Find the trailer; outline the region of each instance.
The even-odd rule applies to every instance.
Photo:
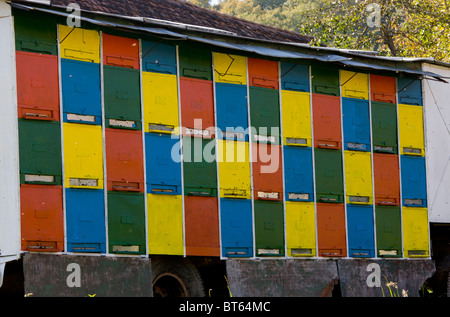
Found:
[[[75,7],[68,1],[13,1],[0,1],[2,75],[0,83],[4,104],[1,119],[0,173],[7,182],[1,182],[0,275],[8,285],[20,285],[18,296],[134,297],[381,297],[389,293],[386,283],[393,282],[410,297],[446,294],[449,265],[449,198],[446,191],[450,176],[447,166],[450,152],[449,109],[450,65],[430,59],[382,57],[370,52],[308,46],[306,37],[203,10],[181,0],[134,2],[124,9],[117,1],[80,1]],[[195,16],[204,16],[220,24],[190,23]],[[8,277],[8,266],[20,266],[21,278]]]

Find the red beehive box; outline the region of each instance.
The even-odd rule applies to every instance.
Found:
[[[107,34],[103,34],[103,61],[104,65],[114,66],[127,68],[138,69],[140,68],[139,59],[140,48],[139,47],[139,41],[135,39],[128,38],[112,35]]]
[[[184,197],[185,207],[185,234],[186,254],[196,256],[220,256],[219,230],[218,209],[218,199],[215,197],[186,196]]]
[[[181,119],[181,124],[184,129],[183,135],[190,136],[200,136],[208,138],[213,137],[215,121],[214,118],[214,106],[213,85],[211,81],[189,78],[181,77],[180,82]],[[195,124],[197,120],[199,124]]]
[[[283,199],[283,177],[281,153],[281,146],[277,145],[261,143],[252,143],[252,161],[253,177],[254,199],[263,200],[272,200],[279,201]]]
[[[18,112],[18,116],[21,118],[59,121],[59,91],[58,58],[57,56],[19,51],[16,52],[17,78]]]
[[[398,155],[377,153],[373,153],[374,180],[375,192],[375,205],[400,205],[400,186],[399,163]]]
[[[384,102],[391,103],[396,103],[396,81],[394,77],[392,77],[370,74],[370,82],[371,100],[374,101]]]
[[[248,67],[249,85],[254,86],[262,87],[264,88],[279,89],[278,77],[279,77],[278,67],[278,63],[276,61],[264,60],[265,59],[248,58]]]
[[[105,131],[106,158],[107,174],[107,187],[108,191],[125,191],[144,192],[144,175],[143,152],[142,131],[136,131],[108,128]]]
[[[21,205],[21,212],[22,250],[27,251],[52,252],[62,252],[64,247],[64,232],[63,213],[62,186],[34,185],[21,185],[20,191]]]
[[[312,97],[314,139],[314,147],[318,148],[341,149],[342,145],[341,119],[340,102],[340,98],[335,96],[313,94]]]
[[[317,203],[317,230],[318,242],[319,256],[328,257],[346,257],[346,233],[345,212],[345,208],[343,204],[323,203]]]

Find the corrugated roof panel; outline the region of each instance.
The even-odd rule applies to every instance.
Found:
[[[98,18],[91,18],[81,15],[80,20],[101,26],[148,33],[158,36],[169,36],[176,39],[189,40],[227,49],[280,59],[314,60],[324,62],[340,63],[343,65],[352,67],[411,74],[419,76],[426,76],[443,81],[444,76],[428,72],[395,66],[396,64],[422,61],[424,59],[419,59],[391,58],[387,57],[381,58],[377,56],[354,54],[360,57],[364,57],[365,60],[373,60],[374,63],[355,60],[348,51],[330,48],[310,47],[306,45],[299,47],[299,43],[283,43],[292,50],[284,50],[267,47],[267,41],[261,39],[261,45],[253,45],[247,44],[231,43],[225,40],[210,39],[202,37],[186,35],[168,30],[163,28],[157,28],[119,23],[106,21],[99,16]],[[48,8],[38,7],[11,2],[10,6],[24,10],[33,10],[68,17],[70,13]],[[389,66],[385,64],[380,64],[380,60],[391,62],[393,66]],[[302,52],[297,52],[291,51],[296,48],[301,48]],[[127,16],[122,16],[121,19],[132,18]],[[283,42],[277,41],[271,42],[280,44]],[[329,54],[331,52],[336,54]]]

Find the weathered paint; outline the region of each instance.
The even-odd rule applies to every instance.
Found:
[[[0,235],[0,286],[2,283],[3,272],[1,263],[16,259],[20,252],[20,220],[19,205],[20,197],[19,186],[20,182],[18,173],[19,165],[18,126],[17,114],[16,80],[15,44],[13,24],[13,19],[10,6],[3,0],[0,3],[0,67],[2,70],[0,73],[0,94],[2,97],[2,116],[0,116],[0,132],[2,136],[2,142],[0,142],[0,174],[7,182],[0,182],[0,204],[1,208]]]
[[[37,254],[25,254],[24,259],[24,276],[26,281],[25,288],[25,293],[32,297],[149,297],[153,296],[152,285],[152,279],[151,260],[147,258],[113,257],[81,256],[64,255],[56,256]]]
[[[341,119],[346,115],[343,98],[356,100],[355,105],[364,105],[365,113],[369,116],[368,98],[369,88],[389,94],[394,87],[391,82],[382,85],[374,79],[374,87],[368,87],[368,75],[361,73],[342,72],[340,78],[338,68],[329,69],[312,65],[312,87],[305,89],[296,86],[300,82],[291,76],[290,80],[296,88],[305,92],[280,90],[279,83],[283,83],[280,63],[263,59],[248,59],[247,79],[240,81],[239,117],[242,123],[249,122],[258,129],[276,127],[283,130],[265,136],[258,134],[257,142],[250,140],[252,149],[245,161],[245,178],[241,172],[232,173],[239,168],[236,162],[229,170],[223,163],[209,162],[203,156],[201,162],[188,162],[189,140],[201,139],[190,136],[182,139],[185,161],[181,164],[183,179],[173,184],[162,184],[177,187],[176,194],[183,198],[185,228],[200,223],[196,217],[205,213],[191,207],[189,201],[198,200],[188,195],[207,196],[215,201],[228,190],[243,189],[234,185],[242,183],[246,194],[239,197],[249,198],[252,189],[254,203],[260,200],[283,200],[286,196],[288,173],[298,174],[297,169],[282,165],[289,151],[280,145],[282,139],[286,146],[294,147],[283,138],[306,138],[306,146],[314,146],[314,159],[306,165],[315,166],[315,186],[317,197],[321,203],[344,202],[344,188],[349,196],[360,196],[369,197],[368,204],[372,203],[372,183],[370,142],[364,142],[366,148],[364,164],[353,164],[343,150],[342,143],[349,135],[342,125],[346,122],[351,125],[361,127],[361,121]],[[226,94],[218,94],[218,87],[230,85],[231,78],[227,77],[226,83],[220,82],[219,76],[208,76],[212,70],[211,57],[216,56],[215,70],[224,73],[228,70],[230,54],[213,54],[209,48],[180,46],[177,50],[178,72],[167,76],[144,71],[143,63],[137,54],[142,42],[135,39],[104,35],[102,66],[104,89],[102,118],[103,126],[64,122],[62,131],[64,148],[65,187],[79,188],[112,189],[105,186],[103,177],[110,181],[128,181],[122,175],[113,180],[110,171],[113,166],[108,159],[109,143],[109,129],[130,128],[123,126],[111,126],[109,119],[119,120],[128,119],[134,123],[131,129],[138,130],[139,142],[151,135],[162,140],[162,135],[180,123],[187,128],[195,129],[195,119],[203,119],[201,130],[213,127],[221,113],[218,109],[222,108],[229,118],[235,109],[221,100],[227,98]],[[151,187],[160,184],[162,180],[152,181],[151,166],[155,160],[161,163],[158,169],[165,170],[164,166],[178,148],[170,146],[173,152],[164,147],[165,156],[152,157],[155,152],[155,145],[144,148],[144,142],[140,142],[139,150],[145,150],[138,156],[146,158],[145,169],[140,168],[139,183],[147,185],[147,193],[153,193]],[[344,217],[332,220],[332,226],[339,224],[339,234],[333,235],[341,242],[339,256],[345,256],[345,234],[348,230]],[[244,77],[246,57],[239,57],[228,74]],[[261,167],[267,163],[261,156],[264,152],[279,165],[273,173],[264,173]],[[195,250],[199,247],[202,254],[207,238],[191,235],[189,250]],[[291,217],[286,217],[286,211],[283,207],[277,217],[277,225],[284,229],[289,228]],[[201,140],[203,151],[218,150],[208,145],[218,143],[210,133]],[[315,252],[320,256],[331,256],[336,246],[326,245]],[[261,228],[270,227],[272,213],[268,213],[261,218],[256,217]],[[155,95],[145,93],[153,85],[148,84],[149,77],[162,85]],[[216,224],[220,211],[216,214],[217,201],[214,205],[214,241],[220,234],[220,226]],[[117,81],[113,74],[133,74],[133,80]],[[170,108],[159,109],[167,95],[171,95]],[[315,222],[315,231],[323,225],[327,227],[327,222],[318,217],[320,221]],[[299,115],[303,120],[304,130],[295,126]],[[286,246],[286,235],[280,235],[279,245]],[[309,65],[299,73],[309,76]],[[220,254],[214,242],[213,251],[206,254]],[[329,153],[330,159],[322,159],[322,153]],[[97,46],[96,36],[94,36],[92,48]],[[149,129],[152,124],[159,125],[158,129]],[[352,134],[358,135],[358,130],[351,128]],[[339,78],[344,89],[338,89]],[[167,79],[168,83],[160,83],[163,77]],[[176,135],[173,141],[178,142],[180,136]],[[361,182],[366,192],[361,193]],[[78,178],[72,184],[69,178]],[[144,204],[146,211],[148,216],[148,204]],[[381,98],[373,100],[394,101]],[[343,208],[339,215],[345,216]],[[146,124],[141,127],[141,118]],[[368,130],[369,122],[363,125]],[[275,142],[266,142],[273,137]],[[135,69],[142,64],[141,70]],[[266,151],[267,147],[275,150]],[[208,73],[205,79],[201,76]],[[314,211],[319,209],[315,204]],[[192,227],[187,232],[193,232]]]
[[[87,125],[75,123],[63,123],[64,145],[65,179],[65,188],[92,188],[99,189],[103,188],[103,183],[104,179],[103,172],[103,162],[102,131],[100,126]],[[83,180],[89,180],[87,183]]]
[[[388,260],[364,260],[360,259],[356,261],[342,260],[337,260],[337,266],[339,273],[339,280],[342,297],[402,297],[402,290],[406,291],[408,297],[420,297],[419,292],[422,288],[425,280],[432,276],[436,268],[432,260],[413,261],[397,260],[392,259]],[[368,279],[375,283],[376,270],[374,268],[374,264],[379,266],[380,280],[380,287],[375,286],[370,287],[371,283],[367,283]],[[390,292],[389,288],[386,284],[390,282],[396,283],[398,289],[391,285],[392,296]]]
[[[408,297],[418,297],[423,284],[427,278],[431,277],[435,270],[435,266],[432,260],[413,261],[397,260],[365,260],[361,259],[355,260],[343,259],[279,260],[269,259],[262,261],[233,260],[226,261],[227,275],[231,293],[233,297],[333,297],[333,291],[340,291],[341,297],[392,297],[386,283],[392,282],[397,283],[398,291],[391,286],[394,295],[402,298],[402,290],[407,291]],[[374,266],[379,267],[380,286],[373,285],[367,281],[376,280]]]
[[[240,198],[251,199],[251,177],[249,155],[249,146],[248,142],[227,140],[218,140],[218,146],[217,151],[219,160],[218,164],[219,178],[220,194],[221,198]]]
[[[368,75],[364,73],[360,73],[351,71],[340,71],[340,78],[342,89],[342,96],[348,98],[365,99],[369,99],[369,86]]]
[[[230,291],[233,297],[330,297],[332,289],[337,282],[339,277],[335,260],[282,260],[268,259],[259,261],[233,260],[227,260],[226,265]]]
[[[449,210],[450,198],[448,194],[448,189],[450,186],[450,133],[449,129],[450,115],[450,84],[436,81],[427,80],[423,82],[424,110],[425,141],[426,153],[427,193],[428,201],[429,221],[439,223],[450,223],[450,214]],[[430,71],[450,77],[450,68],[428,64],[424,64],[422,68],[426,71]]]
[[[183,219],[182,196],[176,195],[152,194],[148,194],[147,202],[148,224],[148,238],[149,254],[156,254],[179,255],[184,255],[183,226]]]

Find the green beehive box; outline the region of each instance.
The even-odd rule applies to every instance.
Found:
[[[275,144],[280,144],[280,108],[279,91],[274,89],[250,86],[249,88],[250,102],[250,114],[251,126],[256,130],[255,133],[260,137],[256,140],[253,134],[252,141],[257,142]],[[264,136],[268,136],[270,138],[264,138]]]
[[[215,157],[215,149],[213,146],[216,140],[212,139],[206,139],[185,137],[182,139],[183,145],[183,165],[184,193],[185,195],[208,196],[217,196],[217,167]]]
[[[284,256],[285,253],[284,248],[284,221],[283,202],[277,201],[264,201],[254,200],[255,228],[255,234],[256,256],[259,257]]]
[[[145,207],[145,201],[143,193],[107,192],[108,219],[108,229],[109,251],[116,254],[146,254]]]
[[[62,162],[61,139],[61,127],[59,122],[53,121],[43,121],[37,120],[19,119],[19,140],[20,162],[20,173],[21,183],[37,184],[62,185]]]
[[[16,49],[20,51],[24,51],[44,54],[57,55],[57,26],[56,19],[40,14],[18,11],[14,10],[14,23],[15,33]]]
[[[371,108],[372,116],[373,148],[374,152],[397,154],[398,150],[397,111],[396,104],[377,102],[372,102]]]
[[[335,96],[340,96],[339,71],[337,68],[314,65],[311,67],[312,85],[312,92],[318,94],[323,94]]]
[[[376,222],[377,251],[378,257],[402,257],[402,249],[401,214],[400,206],[375,206]]]
[[[314,149],[315,163],[316,189],[316,197],[318,202],[343,203],[344,199],[343,169],[342,158],[342,153],[340,150],[318,149]]]
[[[205,80],[212,81],[212,54],[210,50],[204,48],[198,47],[193,47],[185,45],[179,46],[179,60],[180,76]]]
[[[111,128],[123,128],[128,129],[141,130],[142,126],[141,121],[141,104],[140,81],[140,75],[139,70],[110,66],[104,66],[104,90],[106,127]]]

